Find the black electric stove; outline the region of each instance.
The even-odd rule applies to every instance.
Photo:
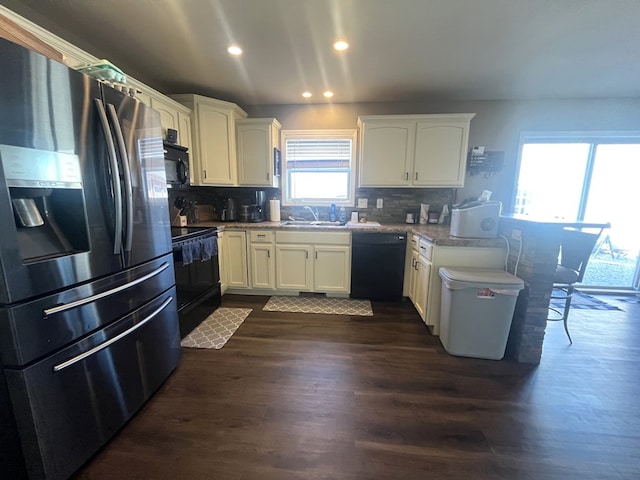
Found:
[[[181,337],[185,337],[189,333],[211,314],[221,304],[221,296],[218,255],[216,247],[215,253],[205,260],[195,258],[187,262],[183,260],[183,246],[196,244],[200,241],[210,241],[210,237],[217,237],[217,227],[208,227],[187,226],[183,227],[171,227],[178,309]]]

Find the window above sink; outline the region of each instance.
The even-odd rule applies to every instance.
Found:
[[[283,206],[323,205],[354,206],[355,192],[355,162],[356,130],[286,130],[282,132],[283,156]]]

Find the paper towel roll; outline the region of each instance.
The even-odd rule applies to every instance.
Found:
[[[428,214],[430,206],[430,204],[426,204],[422,203],[420,206],[419,221],[420,224],[427,224],[428,222]]]
[[[279,222],[281,219],[280,204],[280,200],[275,199],[269,201],[270,213],[270,221],[275,222]]]

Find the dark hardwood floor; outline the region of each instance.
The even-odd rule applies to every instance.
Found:
[[[640,304],[610,301],[625,311],[573,310],[569,319],[574,343],[569,345],[561,323],[549,323],[540,366],[450,356],[426,329],[409,303],[392,304],[374,303],[374,317],[357,317],[269,312],[260,310],[269,297],[224,296],[223,307],[253,307],[253,311],[222,350],[183,349],[182,364],[144,408],[76,477],[80,479],[213,479],[233,480],[344,479],[544,479],[640,479]]]

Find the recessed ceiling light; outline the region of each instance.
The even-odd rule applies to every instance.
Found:
[[[335,42],[333,46],[335,50],[339,51],[343,51],[347,49],[348,49],[349,45],[346,41],[342,40]]]
[[[331,91],[326,91],[323,93],[324,97],[329,98],[333,97],[334,95],[335,94]]]
[[[312,97],[312,93],[308,91],[306,91],[302,93],[302,95],[304,98],[308,98]]]
[[[235,45],[230,45],[227,50],[229,54],[237,56],[242,54],[242,50],[239,46]]]

